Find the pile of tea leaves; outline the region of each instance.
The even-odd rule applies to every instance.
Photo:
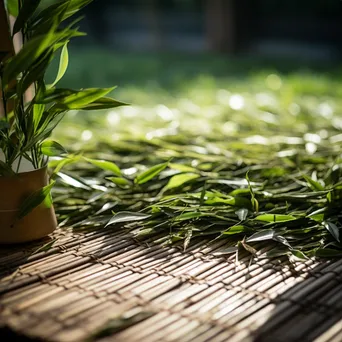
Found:
[[[104,229],[129,229],[134,237],[165,245],[181,241],[185,248],[193,241],[204,239],[211,241],[224,240],[228,243],[221,254],[247,253],[260,257],[276,257],[284,255],[297,259],[342,256],[341,232],[342,220],[342,81],[336,73],[301,71],[281,73],[276,70],[259,69],[237,75],[223,68],[219,75],[200,65],[235,63],[231,61],[211,59],[192,64],[192,56],[152,71],[149,80],[136,82],[133,74],[131,82],[116,90],[115,97],[134,104],[108,112],[75,112],[70,114],[55,135],[71,152],[102,161],[87,163],[81,160],[64,168],[59,174],[58,184],[53,195],[60,226],[81,230]],[[151,61],[147,59],[139,62],[141,70],[145,70]],[[124,71],[130,68],[120,59]]]

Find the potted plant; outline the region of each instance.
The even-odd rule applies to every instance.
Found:
[[[5,13],[4,0],[0,0],[0,21],[3,28],[6,19],[7,32],[1,33],[0,44],[0,83],[1,87],[0,116],[0,243],[12,243],[29,241],[41,238],[52,232],[57,225],[51,199],[50,191],[54,183],[55,176],[62,166],[71,161],[63,147],[55,141],[49,139],[52,132],[69,110],[93,110],[117,107],[124,104],[111,98],[105,96],[115,88],[94,88],[75,90],[55,87],[63,76],[68,66],[68,51],[67,46],[71,38],[83,35],[75,25],[80,20],[70,21],[71,17],[92,0],[62,0],[55,2],[44,8],[44,1],[36,0],[7,0],[6,5],[7,14],[1,17],[1,7]],[[45,72],[56,54],[60,55],[59,69],[55,81],[51,84],[45,84]],[[57,166],[53,174],[48,176],[47,165],[50,156],[63,156],[64,158]],[[9,16],[16,17],[12,26],[7,20]],[[11,50],[1,54],[7,46],[11,46]],[[15,46],[16,40],[23,41],[20,45]],[[107,167],[105,163],[96,163]]]

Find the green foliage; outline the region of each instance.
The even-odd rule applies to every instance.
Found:
[[[55,156],[66,152],[62,146],[56,142],[43,142],[48,138],[64,116],[67,111],[73,109],[96,109],[117,107],[124,103],[105,97],[114,87],[101,89],[93,88],[79,90],[63,89],[57,89],[56,85],[64,75],[67,69],[69,58],[67,44],[74,37],[84,35],[72,24],[66,27],[61,25],[64,20],[75,14],[84,6],[88,4],[90,0],[62,0],[44,8],[42,2],[38,0],[23,0],[14,27],[13,33],[22,32],[24,39],[24,45],[20,51],[1,65],[1,84],[5,105],[10,102],[14,110],[9,112],[6,106],[5,118],[1,121],[0,140],[0,150],[5,154],[5,163],[10,169],[16,160],[28,159],[36,169],[45,166],[47,161],[46,156]],[[60,53],[60,59],[59,68],[55,79],[51,85],[46,86],[44,78],[47,69],[55,54]],[[29,88],[35,92],[31,101],[25,104],[25,93]],[[7,6],[10,13],[15,13],[15,1],[8,1]],[[8,173],[2,166],[0,174]]]
[[[95,63],[92,68],[88,49],[72,52],[88,56],[59,83],[65,87],[86,81],[88,87],[94,82],[120,78],[125,87],[118,89],[122,96],[133,98],[139,105],[129,110],[121,108],[114,112],[105,110],[95,117],[91,112],[83,112],[66,118],[56,133],[72,152],[73,144],[84,145],[93,158],[115,161],[123,175],[119,177],[88,163],[80,168],[76,165],[66,169],[65,174],[82,183],[85,187],[72,187],[62,181],[56,188],[55,203],[59,219],[65,226],[83,230],[102,228],[113,218],[109,228],[128,230],[138,239],[151,245],[155,243],[175,243],[182,248],[204,239],[217,245],[224,244],[214,255],[247,260],[248,256],[255,258],[289,258],[299,260],[315,257],[341,257],[342,246],[340,242],[342,193],[341,124],[342,98],[341,73],[338,69],[311,72],[298,70],[298,66],[290,73],[261,68],[257,61],[236,60],[212,56],[131,55],[96,51],[93,56],[100,54],[105,63]],[[75,132],[91,131],[92,139],[82,141],[75,137]],[[269,79],[281,79],[281,89],[270,88]],[[234,109],[235,99],[243,102],[243,109]],[[317,150],[307,149],[314,144]]]
[[[28,214],[35,208],[43,202],[47,206],[45,207],[50,207],[51,205],[50,191],[54,184],[54,182],[51,182],[51,183],[44,187],[34,192],[28,197],[24,200],[20,207],[17,217],[19,220]]]
[[[12,35],[21,32],[24,43],[20,52],[0,64],[0,80],[5,112],[5,117],[0,120],[0,151],[4,161],[0,161],[0,176],[9,175],[20,171],[20,163],[24,159],[30,162],[35,169],[46,166],[49,157],[58,157],[62,158],[55,165],[55,170],[50,179],[56,178],[56,174],[66,165],[80,160],[79,156],[68,156],[64,147],[59,143],[48,138],[69,110],[113,108],[125,104],[119,101],[106,97],[115,88],[92,88],[77,90],[56,88],[57,84],[65,74],[69,63],[68,44],[72,38],[85,35],[76,28],[77,20],[66,26],[62,22],[77,13],[81,8],[88,4],[91,0],[65,0],[49,3],[39,0],[7,0],[7,9],[10,14],[17,17],[14,26]],[[51,186],[55,185],[53,181],[45,187],[32,194],[23,202],[19,212],[19,218],[25,216],[34,208],[43,202],[49,206]],[[60,54],[58,71],[54,81],[49,85],[45,85],[45,75],[50,64],[56,54]],[[92,164],[120,176],[120,169],[113,163],[101,160],[87,159]],[[28,102],[27,98],[27,91],[34,93]],[[79,182],[75,180],[72,184]]]

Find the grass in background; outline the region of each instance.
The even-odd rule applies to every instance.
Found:
[[[302,69],[291,63],[232,59],[216,56],[188,56],[116,54],[91,50],[71,51],[70,68],[61,85],[68,87],[119,85],[114,97],[134,105],[107,112],[73,112],[54,134],[73,150],[83,150],[85,155],[115,162],[123,170],[120,175],[96,170],[85,165],[78,165],[61,174],[60,185],[55,192],[55,201],[60,222],[78,229],[92,229],[102,227],[111,219],[112,224],[127,224],[136,237],[152,236],[157,243],[183,242],[185,248],[192,239],[207,237],[211,240],[222,239],[227,240],[227,248],[219,253],[271,257],[283,255],[303,259],[316,256],[340,256],[342,252],[340,240],[342,180],[342,158],[341,154],[342,132],[342,92],[341,73],[339,68],[321,65],[313,71],[309,68]]]

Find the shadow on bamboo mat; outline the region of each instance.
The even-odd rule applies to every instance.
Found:
[[[210,244],[206,241],[198,240],[191,244],[186,251],[178,244],[163,248],[146,242],[138,243],[126,232],[111,230],[80,233],[64,230],[56,233],[49,248],[35,245],[10,249],[0,247],[0,324],[9,328],[0,330],[0,341],[25,341],[24,336],[44,341],[72,342],[97,340],[103,342],[115,341],[142,342],[164,341],[197,342],[241,341],[270,342],[313,341],[342,341],[342,260],[322,262],[309,261],[292,264],[284,259],[274,260],[261,259],[249,264],[250,256],[244,255],[238,264],[233,257],[217,256],[226,246],[224,240]]]

